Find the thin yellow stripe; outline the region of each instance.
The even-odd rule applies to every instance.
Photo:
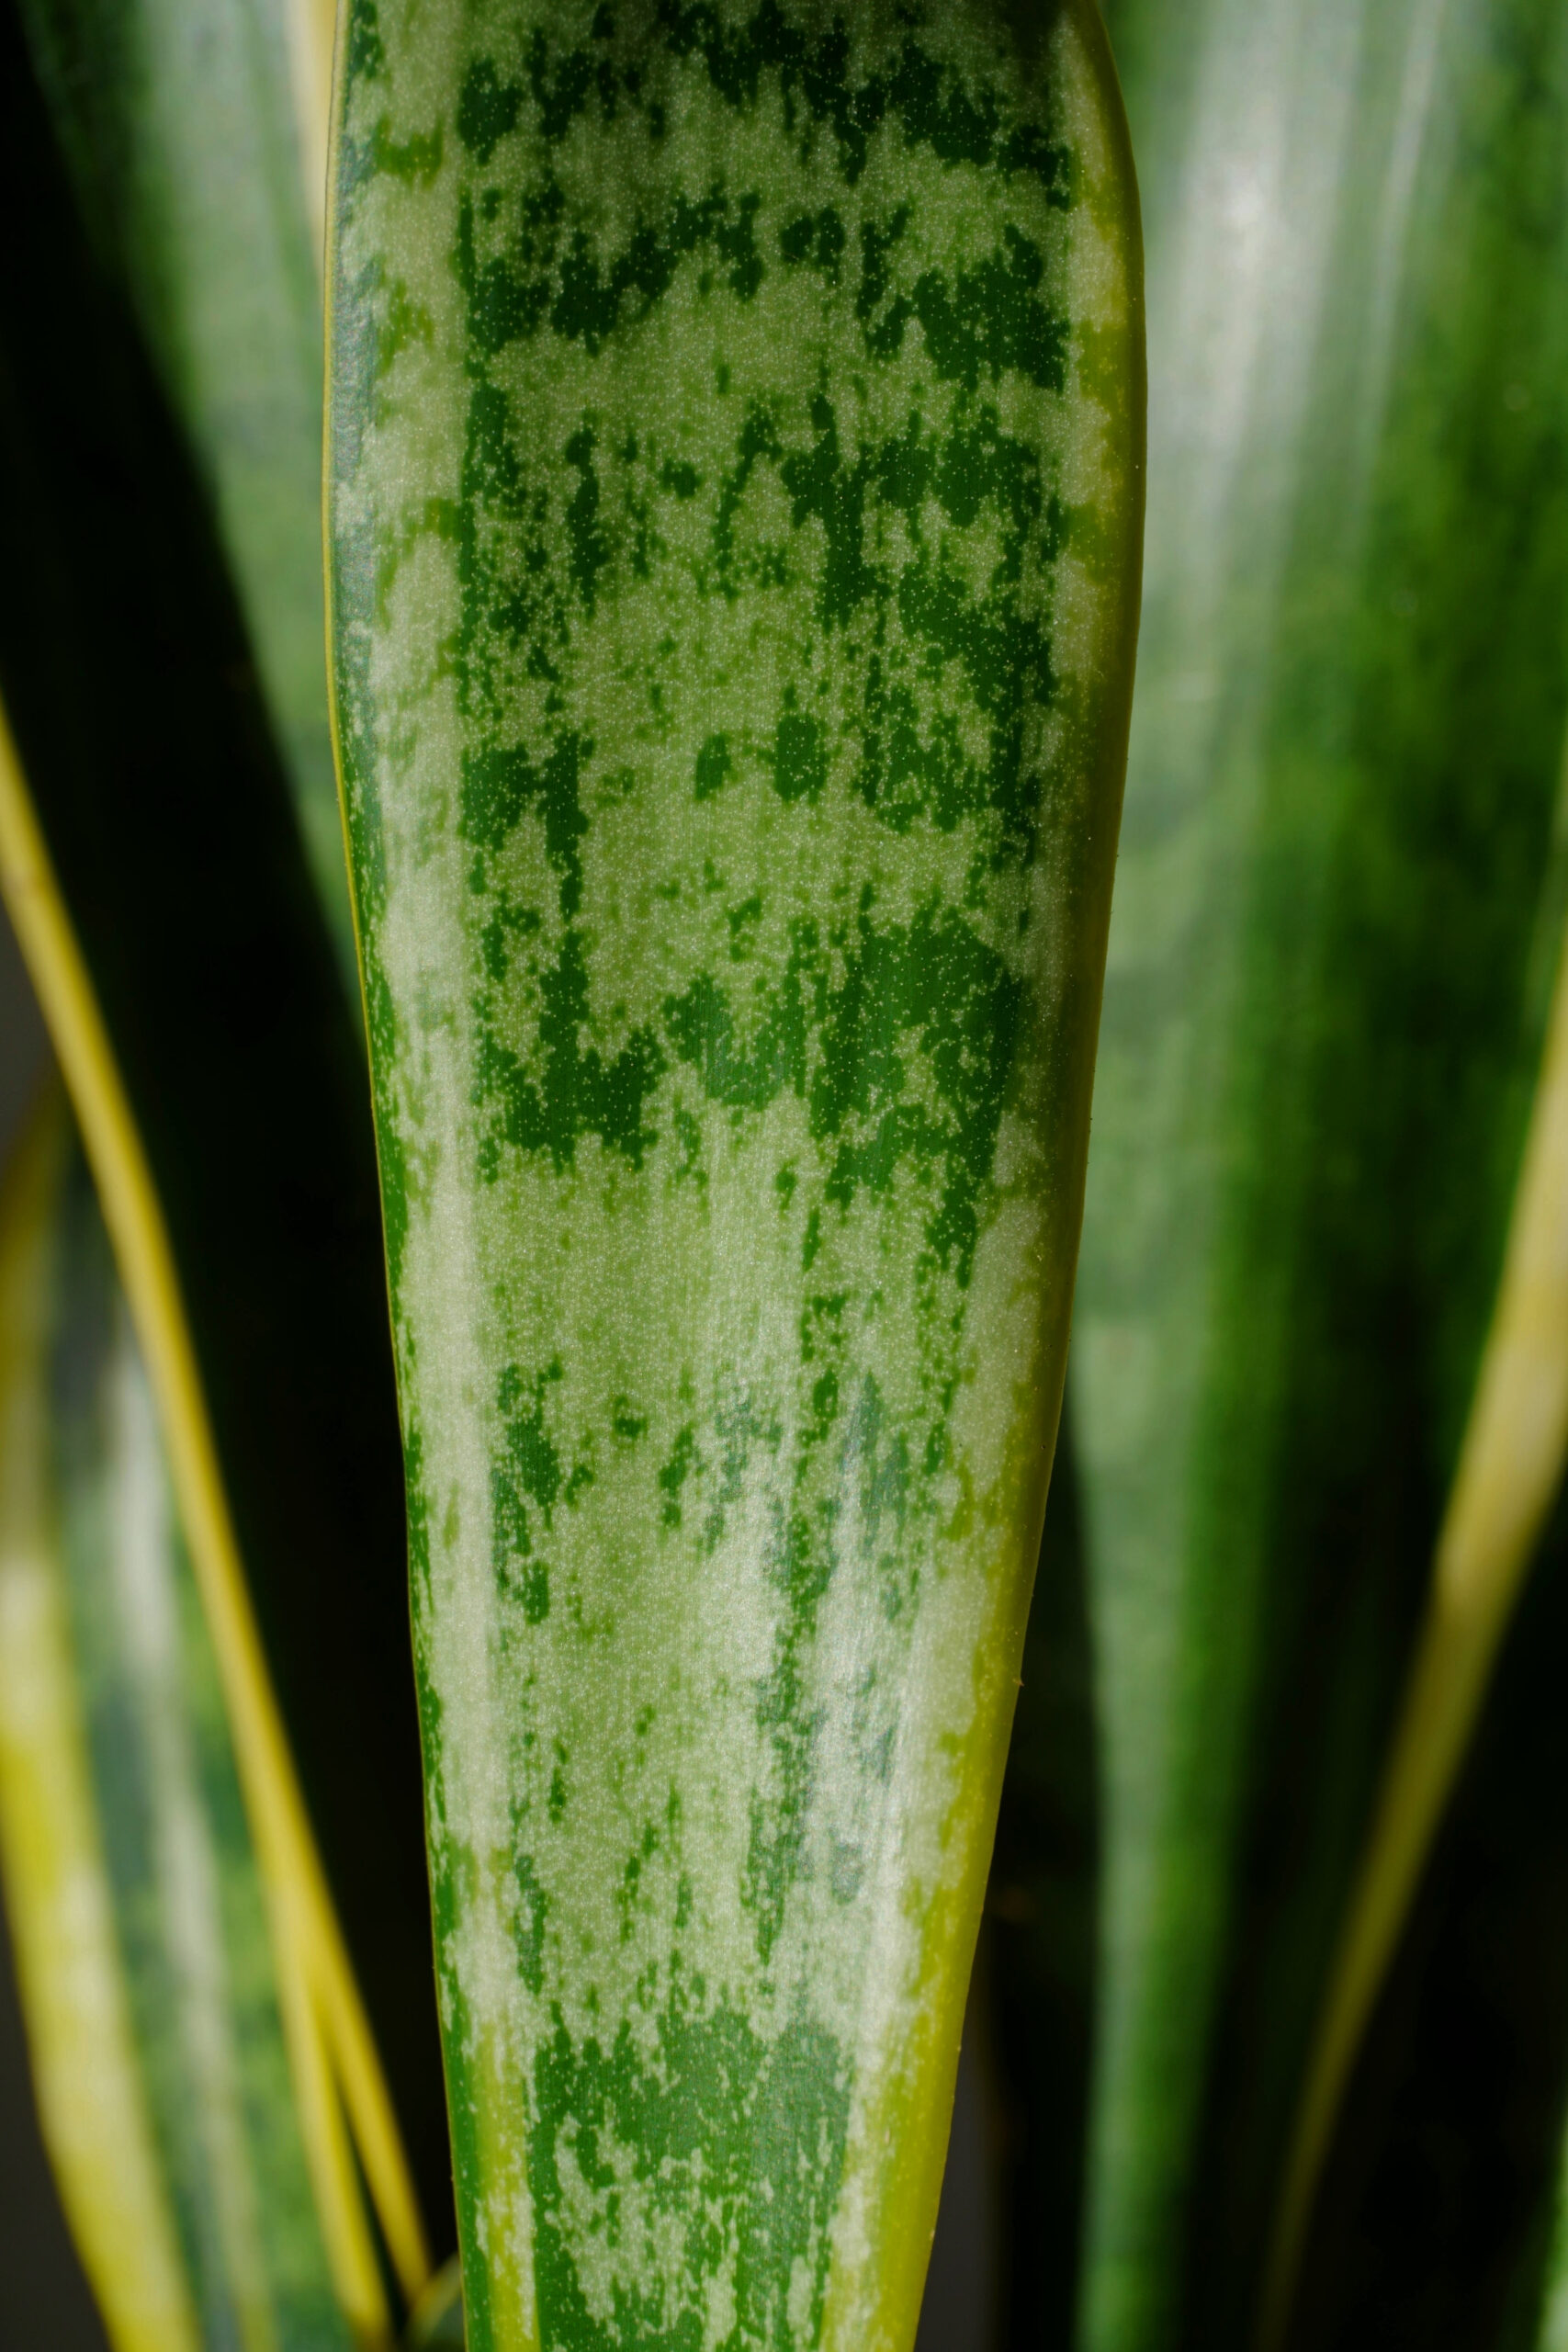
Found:
[[[1505,1263],[1452,1491],[1440,1532],[1427,1610],[1372,1823],[1319,2021],[1283,2185],[1265,2284],[1259,2340],[1268,2352],[1282,2338],[1317,2184],[1348,2075],[1483,1701],[1496,1653],[1568,1458],[1568,948],[1564,945],[1509,1230]]]
[[[290,2034],[298,2075],[308,2066],[301,2017],[334,2066],[399,2284],[411,2303],[425,2287],[432,2267],[405,2155],[307,1815],[255,1625],[161,1207],[79,947],[59,893],[4,711],[0,707],[0,885],[72,1098],[163,1423],[175,1493],[219,1664],[246,1803],[271,1912],[284,2006],[302,2000]],[[367,2343],[385,2340],[390,2323],[348,2148],[308,2080],[298,2083],[309,2158],[333,2278],[352,2322]]]

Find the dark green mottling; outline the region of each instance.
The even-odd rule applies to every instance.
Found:
[[[749,1051],[742,1043],[731,999],[708,972],[696,974],[684,994],[665,1002],[666,1032],[674,1055],[697,1071],[711,1100],[761,1109],[787,1086],[808,1101],[813,1138],[832,1146],[825,1198],[847,1211],[860,1188],[886,1192],[899,1161],[911,1159],[924,1179],[942,1175],[926,1230],[932,1251],[964,1281],[977,1230],[979,1203],[988,1177],[1023,1004],[1023,990],[999,956],[952,911],[929,909],[910,925],[876,929],[865,914],[827,951],[813,924],[797,925],[781,983],[771,989],[759,978],[750,991],[754,1018]],[[912,1052],[921,1056],[937,1082],[939,1111],[906,1099]]]
[[[577,930],[567,932],[558,959],[538,968],[542,1007],[538,1026],[543,1069],[532,1078],[515,1052],[495,1035],[481,1003],[481,1099],[495,1102],[498,1114],[481,1146],[481,1173],[492,1179],[499,1170],[501,1147],[548,1151],[558,1168],[571,1164],[579,1139],[593,1134],[637,1169],[658,1136],[645,1117],[649,1098],[666,1064],[652,1033],[640,1028],[608,1059],[596,1046],[581,1044],[587,1023],[587,978],[583,934]]]
[[[527,807],[537,803],[544,820],[547,852],[561,876],[561,911],[569,917],[577,911],[581,890],[581,840],[589,826],[581,797],[581,771],[594,749],[592,740],[570,731],[557,738],[543,760],[536,766],[523,749],[477,751],[465,759],[461,821],[463,835],[482,848],[500,849]],[[483,868],[476,869],[482,888]]]
[[[346,26],[345,75],[352,82],[374,82],[384,71],[385,59],[376,0],[349,0]]]
[[[607,2049],[592,2038],[578,2045],[559,2024],[535,2058],[532,2177],[538,2214],[537,2284],[543,2340],[585,2352],[695,2352],[702,2341],[700,2314],[690,2307],[671,2311],[658,2296],[618,2291],[612,2324],[596,2321],[583,2298],[563,2207],[562,2170],[570,2165],[594,2195],[609,2232],[616,2226],[618,2176],[600,2156],[602,2140],[640,2150],[642,2182],[662,2215],[685,2234],[688,2270],[703,2277],[732,2262],[736,2343],[778,2345],[816,2340],[850,2095],[836,2049],[820,2030],[804,2020],[767,2041],[725,2003],[707,2007],[702,1984],[677,1982],[655,2018],[651,2053],[624,2023]],[[803,2253],[811,2264],[809,2304],[799,2336],[786,2323],[793,2269]]]
[[[558,1361],[529,1384],[515,1364],[507,1367],[499,1385],[498,1408],[506,1434],[505,1456],[491,1464],[492,1562],[496,1575],[520,1600],[525,1623],[541,1623],[549,1607],[548,1567],[536,1553],[527,1503],[533,1502],[547,1536],[555,1506],[563,1495],[570,1505],[583,1484],[592,1483],[592,1471],[581,1463],[569,1478],[563,1472],[560,1456],[545,1426],[545,1396],[548,1385],[561,1377]]]
[[[492,59],[485,56],[470,64],[464,77],[456,112],[457,130],[463,145],[480,166],[488,164],[497,143],[516,127],[525,94],[519,85],[501,83]]]
[[[514,1867],[519,1899],[514,1928],[519,1967],[524,1982],[536,1996],[543,1985],[543,1952],[547,1898],[531,1858],[525,1852],[518,1855]]]
[[[417,1461],[435,1521],[466,1513],[487,1544],[486,1643],[507,1660],[512,1871],[500,1897],[530,2004],[507,2029],[530,2064],[525,2137],[538,2323],[547,2346],[695,2352],[710,2334],[748,2351],[816,2340],[854,2081],[843,2019],[830,2030],[782,1957],[828,1918],[845,1952],[869,1932],[912,1626],[961,1549],[946,1538],[968,1475],[953,1425],[984,1235],[1004,1206],[998,1148],[1009,1110],[1031,1139],[1043,1098],[1040,838],[1052,823],[1057,561],[1077,525],[1064,491],[1061,418],[1071,346],[1059,254],[1077,171],[999,19],[966,47],[907,13],[873,34],[764,3],[748,11],[637,1],[477,27],[456,46],[444,127],[420,98],[410,121],[444,146],[442,288],[364,278],[382,371],[363,398],[390,418],[431,349],[408,321],[446,314],[457,503],[432,499],[377,543],[378,621],[427,538],[442,546],[440,673],[463,884],[453,952],[378,1062],[383,1126],[407,1125],[406,1170],[434,1165],[400,1080],[442,1023],[456,1023],[477,1250],[491,1292],[485,1491]],[[621,1250],[703,1227],[719,1240],[657,1345],[615,1293]],[[702,1597],[719,1561],[736,1785],[691,1831],[720,1760],[682,1755],[683,1711],[710,1673]],[[367,65],[342,142],[345,204],[409,203],[372,120],[382,101]],[[851,1588],[869,1646],[851,1702],[827,1688],[822,1626]],[[378,775],[349,808],[372,968],[388,886],[362,802],[394,792]],[[381,722],[348,641],[339,657],[355,776]],[[752,1301],[744,1212],[753,1198],[792,1296]],[[435,1867],[450,1922],[480,1861],[453,1853]],[[781,317],[799,325],[793,373],[762,364]],[[457,2129],[461,2193],[483,2200],[476,2140]],[[592,1821],[578,1885],[556,1830]],[[452,2007],[446,2041],[460,2075],[477,2027]],[[725,1885],[705,1884],[693,1859],[728,1837]],[[423,1340],[404,1321],[394,1258],[394,1308],[413,1385]],[[640,1646],[624,1606],[656,1593]],[[489,1238],[516,1219],[514,1269]]]

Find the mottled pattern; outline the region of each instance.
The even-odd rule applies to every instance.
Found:
[[[647,5],[428,13],[359,3],[349,24],[333,312],[333,594],[339,720],[368,1000],[410,1478],[433,1857],[473,2344],[700,2347],[894,2342],[910,2327],[1060,1379],[1128,680],[1139,362],[1126,183],[1094,33],[1069,9],[1025,51],[989,6],[935,11]]]

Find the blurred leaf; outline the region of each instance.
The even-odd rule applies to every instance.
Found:
[[[200,2336],[139,2070],[82,1714],[50,1471],[51,1260],[41,1242],[56,1188],[62,1136],[39,1129],[11,1168],[0,1208],[0,1860],[41,2122],[65,2211],[118,2352],[197,2352]]]
[[[248,2352],[349,2345],[321,2241],[293,2101],[262,1884],[248,1835],[217,1671],[172,1504],[154,1412],[85,1166],[61,1106],[52,1101],[35,1121],[10,1177],[0,1240],[0,1519],[6,1531],[0,1580],[5,1677],[0,1682],[0,1850],[47,2132],[73,2222],[115,2343],[168,2351],[231,2343]]]
[[[55,969],[33,968],[94,1153],[100,1120],[79,1089],[124,1101],[125,1166],[151,1171],[140,1238],[172,1253],[164,1337],[191,1370],[197,1434],[214,1451],[272,1686],[437,2253],[451,2243],[449,2163],[434,2014],[394,1401],[363,1057],[302,858],[287,789],[254,684],[243,628],[200,491],[127,311],[83,232],[13,12],[0,17],[0,187],[14,230],[0,244],[0,689],[51,871],[6,875],[21,935],[57,917]],[[5,767],[10,818],[30,823],[20,777]],[[100,1063],[79,1051],[83,1023],[106,1044]],[[125,1205],[108,1183],[108,1218],[120,1246]]]
[[[1265,2336],[1277,2342],[1289,2304],[1321,2167],[1351,2065],[1477,1722],[1495,1657],[1560,1484],[1568,1446],[1568,967],[1560,972],[1509,1226],[1506,1257],[1455,1476],[1438,1538],[1427,1602],[1319,2017],[1297,2113],[1271,2245],[1266,2290]]]
[[[1082,2335],[1088,2352],[1249,2341],[1303,2069],[1425,1592],[1489,1317],[1561,930],[1562,869],[1553,825],[1568,687],[1568,228],[1561,163],[1568,130],[1563,12],[1556,0],[1339,0],[1262,10],[1215,0],[1194,17],[1125,0],[1112,12],[1145,191],[1152,288],[1150,510],[1140,679],[1109,959],[1074,1346],[1074,1396],[1103,1740],[1105,1901]]]

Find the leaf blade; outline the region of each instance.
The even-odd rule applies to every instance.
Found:
[[[1404,1675],[1495,1289],[1560,933],[1553,806],[1562,731],[1561,322],[1538,241],[1557,232],[1538,200],[1562,102],[1558,28],[1549,9],[1425,9],[1208,16],[1195,41],[1133,6],[1117,14],[1167,301],[1152,333],[1167,426],[1152,465],[1149,593],[1089,1190],[1075,1384],[1109,1721],[1109,2035],[1100,2061],[1087,2341],[1234,2343],[1249,2335],[1277,2172],[1317,2000]],[[1175,1629],[1163,1659],[1146,1639],[1151,1614]]]
[[[349,24],[331,316],[333,638],[399,1342],[470,2342],[597,2341],[612,2324],[897,2344],[912,2331],[1058,1390],[1135,594],[1141,398],[1134,198],[1102,49],[1089,12],[1059,12],[1032,54],[982,10],[894,65],[862,25],[818,61],[803,29],[677,10],[523,28],[361,8]],[[918,742],[852,797],[836,695],[860,694],[873,623],[969,681],[910,705]],[[1072,536],[1045,690],[1040,597],[1057,528]],[[931,441],[894,368],[930,354]],[[626,2235],[598,2245],[592,2215],[613,2174]],[[779,136],[784,75],[821,153]],[[931,214],[918,236],[882,194],[891,171]],[[878,130],[871,86],[891,97],[917,169]],[[663,2237],[653,2143],[666,2131],[671,2206]],[[832,1658],[861,1658],[863,1724]],[[1048,755],[1036,730],[1052,698],[1065,723]],[[987,182],[974,147],[1019,159]]]

